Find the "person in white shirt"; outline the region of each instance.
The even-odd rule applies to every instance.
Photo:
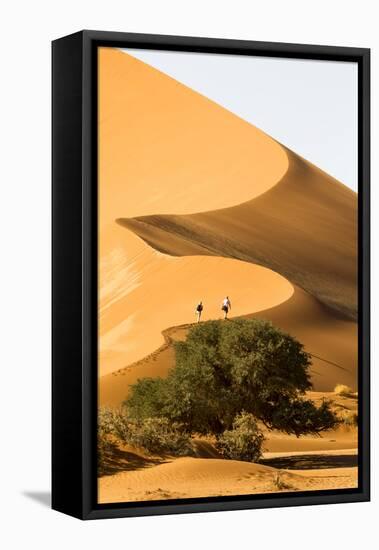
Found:
[[[227,319],[228,313],[231,308],[231,304],[230,300],[228,296],[226,296],[223,301],[221,309],[224,311],[224,319]]]
[[[203,306],[202,301],[200,301],[197,306],[196,309],[197,321],[199,324],[201,317],[201,315],[203,310]]]

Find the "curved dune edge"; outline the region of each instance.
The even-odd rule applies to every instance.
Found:
[[[311,471],[303,471],[299,472],[280,470],[280,484],[278,489],[278,469],[263,465],[231,460],[190,458],[177,459],[167,463],[139,470],[127,471],[111,476],[100,478],[98,482],[98,493],[99,503],[161,500],[232,495],[258,494],[340,488],[357,487],[357,468],[326,469],[315,473]]]
[[[132,231],[152,247],[160,252],[174,256],[199,255],[211,255],[238,259],[266,267],[280,274],[293,284],[303,289],[340,315],[352,320],[357,319],[357,197],[355,193],[333,178],[288,149],[289,169],[279,183],[258,197],[237,206],[201,213],[185,215],[156,215],[116,219],[117,223]]]
[[[99,180],[100,228],[113,222],[115,218],[174,212],[181,214],[218,209],[243,202],[266,191],[278,182],[289,167],[285,149],[268,135],[228,110],[155,68],[128,54],[112,48],[99,48]]]
[[[232,298],[232,313],[237,316],[267,309],[287,300],[293,293],[293,286],[281,276],[265,268],[229,258],[198,256],[176,258],[158,253],[132,233],[115,224],[103,237],[110,251],[109,255],[103,255],[100,263],[99,322],[99,375],[104,375],[140,360],[152,353],[165,342],[162,332],[168,327],[196,321],[195,308],[200,299],[204,305],[202,320],[222,318],[221,301],[228,292]]]
[[[279,305],[269,309],[245,316],[260,318],[268,320],[283,330],[299,339],[305,345],[305,350],[313,354],[311,372],[313,390],[331,392],[338,383],[345,384],[357,390],[357,327],[356,323],[335,317],[331,311],[301,289],[295,287],[294,293],[290,299]],[[99,377],[98,393],[100,406],[118,407],[127,396],[131,385],[140,378],[149,377],[165,377],[170,369],[175,365],[175,356],[172,341],[185,339],[190,324],[177,327],[172,327],[164,331],[165,344],[143,359],[118,371]]]

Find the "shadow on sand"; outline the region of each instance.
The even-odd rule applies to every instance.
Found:
[[[358,459],[357,455],[324,455],[322,454],[318,455],[310,454],[308,455],[301,455],[285,457],[270,458],[261,460],[262,464],[276,468],[292,470],[304,470],[319,469],[338,468],[353,467],[358,465]]]
[[[146,458],[132,452],[121,449],[114,445],[108,454],[101,472],[99,472],[99,477],[103,476],[112,475],[124,471],[139,470],[148,467],[164,463],[166,460],[159,458]]]

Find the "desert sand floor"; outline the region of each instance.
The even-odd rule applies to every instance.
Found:
[[[274,468],[266,465],[249,463],[240,461],[217,459],[205,459],[184,457],[153,466],[131,471],[125,471],[112,476],[105,476],[99,479],[98,492],[99,503],[189,498],[285,492],[308,491],[323,489],[350,488],[357,487],[357,467],[288,470]]]

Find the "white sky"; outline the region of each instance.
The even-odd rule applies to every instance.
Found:
[[[346,62],[302,60],[213,54],[126,49],[123,50],[165,73],[216,102],[254,125],[330,174],[357,192],[357,127],[358,107],[357,64]]]

